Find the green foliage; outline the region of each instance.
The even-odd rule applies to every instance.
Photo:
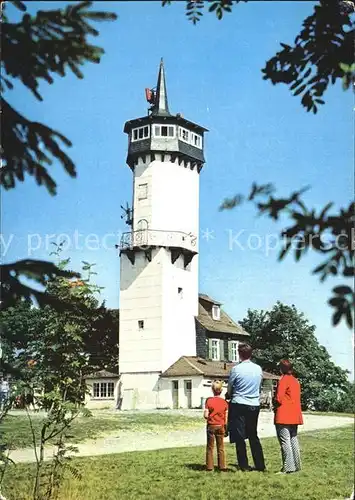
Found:
[[[89,277],[78,280],[72,280],[62,276],[51,278],[44,293],[49,295],[55,306],[45,305],[42,309],[34,308],[30,304],[21,301],[1,312],[2,334],[4,346],[3,364],[8,367],[12,366],[12,374],[17,378],[24,377],[35,385],[43,385],[44,379],[49,387],[52,380],[71,378],[71,384],[64,383],[61,391],[65,390],[71,394],[75,388],[81,391],[79,381],[76,376],[78,367],[86,374],[105,368],[117,372],[118,346],[118,311],[107,310],[104,304],[99,303],[98,296],[99,288],[90,282],[93,273],[92,266],[86,263],[83,267],[83,276],[86,272]],[[66,363],[72,363],[71,368]],[[60,303],[63,307],[57,308]]]
[[[319,5],[315,5],[313,14],[304,20],[301,32],[296,36],[293,47],[285,43],[281,43],[282,49],[268,61],[262,70],[264,80],[270,80],[273,84],[284,83],[288,85],[294,96],[302,97],[301,102],[307,111],[317,112],[318,106],[324,104],[323,95],[330,84],[334,84],[339,79],[343,81],[343,89],[349,89],[355,82],[355,71],[353,46],[354,22],[351,16],[355,9],[353,1],[333,0],[320,0]],[[204,5],[208,3],[209,7],[208,11],[215,13],[217,19],[221,20],[226,12],[231,13],[234,6],[241,1],[226,0],[208,1],[204,0],[194,1],[185,0],[187,17],[193,24],[197,24],[203,14]],[[171,2],[162,1],[162,5],[171,4]]]
[[[42,80],[52,84],[54,75],[65,76],[67,71],[72,71],[79,79],[84,76],[79,68],[87,62],[99,63],[104,51],[101,47],[91,45],[88,41],[88,36],[98,36],[98,31],[92,27],[89,21],[103,21],[116,19],[115,14],[102,12],[91,11],[92,2],[80,2],[59,10],[40,11],[33,17],[25,13],[20,23],[10,23],[5,14],[1,34],[2,53],[1,70],[1,91],[13,90],[13,80],[19,80],[39,100],[43,100],[38,86]],[[68,174],[75,178],[76,172],[73,161],[62,151],[60,141],[66,146],[71,146],[71,142],[65,136],[42,124],[28,120],[7,103],[6,99],[2,99],[3,118],[6,125],[3,134],[3,163],[0,180],[5,189],[15,188],[17,181],[24,181],[26,175],[34,176],[38,184],[46,187],[50,194],[56,194],[56,183],[46,168],[56,160],[62,164]],[[22,10],[27,9],[24,3],[16,2],[16,6]]]
[[[344,391],[338,392],[331,389],[323,388],[323,390],[320,390],[314,398],[313,403],[314,408],[318,411],[327,412],[334,412],[354,414],[355,410],[354,383],[353,383],[348,385],[348,387]]]
[[[215,12],[216,16],[218,20],[221,20],[225,12],[231,13],[233,4],[237,4],[242,0],[216,0],[218,1],[214,1],[210,2],[211,4],[209,8],[209,12]],[[246,1],[248,0],[243,0]]]
[[[88,38],[100,34],[91,26],[90,21],[103,21],[116,19],[116,15],[108,12],[91,11],[92,2],[84,1],[69,5],[63,9],[40,11],[32,17],[26,13],[18,23],[11,23],[6,14],[6,1],[2,5],[2,18],[1,41],[2,53],[0,83],[0,89],[3,95],[6,90],[12,90],[16,80],[22,83],[39,100],[43,100],[38,87],[41,81],[53,83],[53,75],[65,76],[67,71],[71,71],[79,78],[84,78],[80,68],[87,62],[99,63],[104,52],[102,48],[89,43]],[[4,125],[2,132],[2,166],[0,174],[0,182],[6,190],[14,188],[28,176],[34,177],[38,185],[44,185],[50,194],[55,195],[57,188],[55,181],[48,169],[55,161],[61,163],[67,173],[73,177],[77,176],[74,161],[62,150],[63,146],[71,146],[70,140],[60,133],[40,123],[29,120],[11,106],[5,99],[1,97],[2,116]],[[40,261],[25,260],[1,266],[1,309],[14,305],[18,299],[35,299],[40,306],[47,304],[54,305],[52,297],[22,283],[21,279],[30,278],[38,284],[46,285],[49,277],[60,276],[69,276],[74,277],[76,273],[63,272],[50,263]],[[12,4],[24,13],[27,8],[24,2],[13,0]]]
[[[344,73],[343,80],[343,89],[347,91],[350,87],[350,86],[354,84],[355,67],[355,63],[351,64],[351,65],[343,63],[340,63],[340,68],[343,72]]]
[[[44,286],[48,285],[50,281],[56,278],[68,278],[79,277],[78,273],[57,268],[52,262],[27,259],[1,266],[1,295],[2,309],[15,305],[18,301],[23,299],[30,302],[34,299],[41,307],[45,304],[49,304],[60,306],[60,303],[46,292],[36,289],[24,284],[21,280],[25,278],[34,281],[39,285]]]
[[[251,344],[254,348],[254,356],[257,362],[267,371],[279,373],[278,364],[281,359],[288,359],[293,363],[296,374],[302,385],[302,403],[304,408],[310,407],[316,410],[337,411],[335,403],[349,391],[349,383],[347,377],[347,371],[340,368],[332,361],[326,349],[318,343],[315,334],[315,326],[310,324],[303,314],[298,312],[295,306],[288,306],[279,302],[269,311],[248,310],[247,316],[241,321],[241,325],[251,336]],[[325,399],[330,402],[328,407],[322,403]]]
[[[29,412],[28,415],[37,465],[33,491],[33,500],[48,500],[56,494],[66,468],[78,477],[76,469],[72,467],[68,453],[74,451],[72,447],[65,444],[73,421],[80,415],[89,414],[83,405],[86,391],[85,375],[104,365],[117,366],[118,351],[117,346],[118,328],[116,317],[106,311],[104,304],[100,305],[97,296],[100,288],[90,282],[94,274],[92,263],[83,262],[82,279],[70,279],[64,268],[71,262],[67,259],[61,261],[58,266],[61,274],[48,276],[45,293],[57,304],[70,304],[70,307],[59,310],[47,304],[40,309],[35,308],[26,302],[21,301],[1,312],[2,332],[5,346],[3,368],[10,367],[13,382],[16,381],[17,390],[26,409],[33,403],[37,409],[46,412],[46,417],[42,423],[39,437]],[[45,447],[55,439],[56,451],[50,465],[45,465]],[[57,245],[55,253],[59,258],[63,246]]]
[[[324,103],[322,97],[329,85],[345,77],[344,65],[352,65],[354,60],[353,41],[353,31],[354,24],[348,14],[342,7],[342,3],[332,0],[322,0],[319,5],[315,6],[313,14],[304,20],[302,32],[295,38],[294,47],[281,43],[282,50],[267,62],[263,71],[265,79],[269,79],[273,84],[284,83],[288,85],[295,96],[301,96],[302,105],[309,111],[317,112],[317,106]],[[347,72],[347,89],[355,80],[355,72]]]
[[[353,280],[355,275],[354,260],[354,217],[355,205],[353,201],[348,207],[340,209],[339,213],[334,215],[329,213],[333,203],[328,203],[319,213],[314,209],[308,209],[300,197],[307,188],[302,189],[293,193],[287,198],[278,198],[274,196],[275,190],[272,184],[268,184],[259,186],[254,183],[248,196],[238,195],[224,201],[220,206],[220,210],[231,209],[241,205],[244,201],[253,202],[259,215],[264,215],[277,222],[284,215],[292,224],[281,232],[280,237],[285,243],[279,255],[279,260],[284,259],[288,253],[293,250],[295,260],[299,261],[310,249],[326,259],[312,271],[318,275],[322,283],[327,277],[335,276]],[[339,324],[341,320],[345,320],[350,329],[354,326],[354,295],[352,287],[343,285],[333,288],[334,296],[329,300],[329,304],[334,308],[333,325]]]

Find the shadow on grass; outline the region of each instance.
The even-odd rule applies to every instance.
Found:
[[[206,467],[206,466],[202,464],[198,464],[192,463],[194,464],[185,464],[184,467],[195,471],[203,471],[207,472]],[[235,469],[229,468],[228,468],[224,470],[227,472],[233,471]],[[220,471],[216,466],[214,469],[215,472],[220,472]]]
[[[206,471],[206,466],[202,464],[198,464],[192,463],[194,464],[186,464],[183,466],[191,470],[200,471]]]

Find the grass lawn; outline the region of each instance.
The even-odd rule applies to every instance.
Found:
[[[344,413],[330,412],[310,411],[303,411],[302,413],[305,415],[313,415],[318,416],[316,415],[325,416],[330,416],[341,417],[354,418],[354,414],[350,413]]]
[[[235,455],[233,445],[227,445],[227,455],[230,471],[223,474],[217,472],[208,473],[203,470],[205,447],[170,449],[149,452],[137,452],[88,458],[74,459],[72,464],[76,466],[84,477],[80,480],[68,475],[63,485],[58,498],[62,500],[130,500],[142,499],[167,500],[300,500],[334,500],[349,497],[352,490],[354,473],[353,456],[353,427],[348,427],[302,434],[300,440],[302,451],[303,469],[300,473],[288,475],[277,475],[273,473],[280,469],[280,452],[276,438],[263,439],[263,444],[268,470],[265,474],[255,472],[245,473],[234,470]],[[2,492],[10,500],[31,500],[30,492],[32,487],[33,465],[20,464],[9,468],[6,474]]]
[[[151,431],[158,430],[162,427],[167,430],[200,427],[203,420],[201,414],[199,418],[182,415],[175,415],[160,413],[147,413],[127,414],[121,413],[113,414],[97,413],[93,412],[93,416],[89,417],[80,417],[73,422],[70,432],[70,443],[78,443],[89,439],[93,439],[101,435],[117,431],[124,430],[139,431],[137,430]],[[16,414],[7,415],[1,424],[1,442],[6,442],[11,449],[30,447],[32,446],[32,438],[30,426],[28,418],[24,413]],[[31,416],[36,435],[39,437],[42,422],[44,417],[34,413]]]

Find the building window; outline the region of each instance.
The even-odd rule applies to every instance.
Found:
[[[178,295],[181,300],[183,297],[183,288],[179,287],[178,288]]]
[[[230,342],[230,360],[233,362],[238,362],[239,360],[238,345],[238,341],[234,341]]]
[[[199,135],[194,133],[191,133],[191,144],[196,147],[200,149],[202,149],[202,136]]]
[[[143,330],[144,328],[144,320],[138,320],[138,326],[139,330]]]
[[[202,136],[198,134],[192,132],[182,127],[179,127],[179,139],[191,145],[200,149],[202,149]]]
[[[140,200],[147,199],[148,191],[148,184],[146,183],[144,184],[140,184],[138,187],[138,200]]]
[[[212,308],[212,316],[213,320],[220,320],[220,307],[217,305],[213,305]]]
[[[211,359],[214,360],[218,360],[220,359],[219,346],[220,345],[219,340],[212,339],[211,342]]]
[[[183,141],[189,143],[190,135],[188,134],[190,134],[188,130],[184,128],[180,127],[179,128],[179,138]]]
[[[172,138],[175,137],[175,126],[171,125],[155,125],[154,128],[154,136],[157,137],[168,137]]]
[[[150,128],[147,124],[147,126],[140,127],[132,129],[132,133],[131,138],[132,142],[133,142],[149,138],[150,134]]]
[[[114,399],[114,382],[96,382],[98,383],[93,383],[93,390],[92,395],[93,399]]]

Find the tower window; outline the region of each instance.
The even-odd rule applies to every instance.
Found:
[[[181,300],[183,297],[183,289],[182,287],[178,287],[178,295]]]
[[[138,326],[139,330],[143,330],[144,328],[144,320],[138,320]]]
[[[200,149],[202,149],[202,136],[198,134],[192,132],[182,127],[179,127],[179,138],[180,140]]]
[[[150,134],[150,128],[147,124],[147,126],[140,127],[132,129],[132,133],[131,138],[132,142],[149,138]]]
[[[154,136],[157,137],[174,137],[175,135],[175,126],[169,125],[155,125],[154,128]]]
[[[193,133],[191,135],[191,144],[196,147],[202,149],[202,137],[200,135]]]
[[[182,141],[189,143],[189,132],[188,130],[181,127],[179,129],[179,136]]]
[[[146,183],[144,184],[142,184],[138,185],[138,200],[140,200],[147,199],[148,191],[148,184]]]

